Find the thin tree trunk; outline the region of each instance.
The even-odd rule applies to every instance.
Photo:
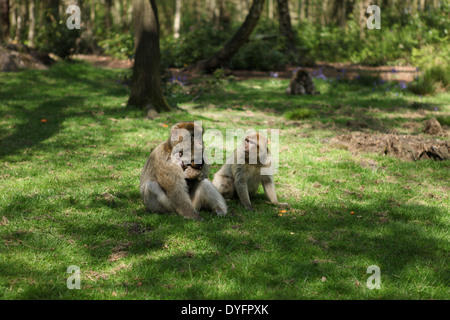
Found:
[[[420,10],[423,11],[424,11],[425,7],[425,0],[420,0]]]
[[[118,27],[121,28],[123,27],[123,24],[121,12],[121,4],[119,0],[117,0],[113,2],[113,3],[111,11],[112,17],[113,25]]]
[[[347,6],[346,0],[341,0],[337,2],[339,3],[338,13],[338,21],[339,25],[341,28],[345,28],[346,26],[346,13],[347,15],[346,8],[346,4]]]
[[[346,24],[346,8],[347,0],[334,0],[332,3],[332,7],[330,11],[331,15],[334,17],[334,21],[342,28],[345,28]]]
[[[90,9],[90,29],[94,30],[96,14],[95,13],[95,1],[97,0],[91,0]]]
[[[247,42],[257,23],[264,7],[264,0],[254,0],[253,4],[247,17],[244,23],[237,31],[231,40],[211,58],[198,62],[190,66],[188,70],[195,71],[204,71],[210,73],[217,69],[226,65],[237,51]]]
[[[269,19],[273,19],[274,17],[274,5],[273,0],[268,0],[268,17]]]
[[[226,5],[225,0],[219,0],[219,23],[220,27],[224,30],[228,30],[230,25],[231,19],[230,15],[228,14]]]
[[[128,4],[127,15],[127,22],[130,27],[133,23],[133,13],[132,15],[133,9],[133,3],[132,5],[133,0],[130,1],[132,2]]]
[[[177,39],[179,38],[180,34],[181,16],[181,0],[176,0],[175,12],[174,23],[174,38]]]
[[[327,19],[328,17],[328,0],[322,0],[321,17],[321,22],[322,26],[326,25],[328,21]]]
[[[297,49],[295,45],[294,35],[293,33],[289,9],[289,5],[288,0],[277,0],[279,18],[279,22],[280,32],[282,36],[286,38],[286,46],[287,52],[293,53],[297,53]]]
[[[15,3],[15,7],[16,25],[15,36],[14,41],[17,42],[22,42],[23,22],[24,20],[22,16],[23,11],[22,8],[22,4],[20,3]]]
[[[304,21],[305,17],[305,0],[300,0],[300,7],[299,11],[300,9],[299,15],[300,21]]]
[[[10,18],[9,20],[10,7],[9,0],[0,0],[0,42],[7,42],[9,41],[10,33],[9,35],[10,29]]]
[[[135,30],[135,62],[134,62],[130,96],[128,101],[128,105],[147,110],[154,110],[159,112],[171,110],[163,95],[161,84],[161,72],[160,61],[161,57],[159,39],[159,25],[156,0],[133,0],[133,10]]]
[[[314,21],[314,0],[307,0],[308,4],[307,9],[307,17],[309,21],[313,23]]]
[[[105,14],[104,21],[105,27],[107,32],[110,31],[112,25],[111,18],[111,14],[112,0],[105,0]]]
[[[34,41],[36,30],[36,13],[35,2],[34,0],[30,0],[29,5],[29,15],[30,23],[29,21],[28,39],[29,43],[28,43],[30,47],[34,47]]]
[[[359,0],[359,5],[355,7],[359,10],[359,21],[360,31],[360,38],[362,37],[367,26],[367,19],[365,15],[367,9],[370,4],[371,0]]]

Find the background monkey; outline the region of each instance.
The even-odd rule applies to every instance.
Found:
[[[296,72],[292,78],[288,87],[286,90],[286,94],[297,95],[303,95],[307,94],[312,95],[320,94],[321,93],[316,91],[315,86],[311,77],[307,71],[301,69]]]
[[[259,133],[253,133],[245,137],[243,144],[236,148],[232,156],[234,162],[228,161],[215,175],[213,181],[214,185],[225,198],[229,199],[238,196],[242,205],[249,210],[253,210],[249,196],[255,194],[260,184],[262,184],[267,197],[272,203],[280,205],[288,205],[285,203],[279,203],[277,197],[274,184],[273,175],[261,175],[261,168],[271,168],[272,158],[270,152],[267,146],[267,138]],[[256,161],[251,162],[252,156]]]
[[[142,170],[140,180],[140,192],[146,207],[149,211],[158,213],[175,212],[187,218],[198,220],[203,220],[198,211],[203,208],[214,211],[218,215],[226,215],[227,211],[226,203],[223,197],[207,178],[209,173],[209,166],[204,162],[203,153],[202,127],[198,124],[193,122],[180,122],[172,127],[169,139],[156,147],[151,153]]]

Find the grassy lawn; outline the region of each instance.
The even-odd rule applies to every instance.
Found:
[[[443,93],[430,97],[417,97],[389,83],[375,85],[370,81],[316,81],[321,95],[288,97],[283,93],[288,81],[274,78],[240,81],[204,79],[187,89],[173,91],[173,98],[183,110],[171,112],[153,120],[145,120],[141,112],[127,109],[128,89],[116,80],[129,71],[96,68],[83,63],[59,63],[48,70],[0,74],[0,299],[449,299],[449,162],[426,161],[410,162],[371,153],[357,154],[328,145],[325,140],[336,135],[357,130],[375,133],[393,132],[422,135],[423,120],[433,116],[450,116],[450,93]],[[266,202],[261,187],[258,197],[253,200],[254,212],[246,212],[237,201],[229,201],[229,214],[222,218],[203,211],[204,222],[191,221],[175,215],[161,215],[145,212],[138,188],[140,172],[151,149],[167,138],[170,126],[177,121],[202,120],[205,129],[266,128],[280,129],[280,168],[275,178],[279,200],[291,204],[286,212]],[[77,265],[81,271],[81,290],[69,290],[66,285],[67,267]],[[366,285],[369,265],[378,265],[381,271],[381,289],[369,290]],[[313,110],[312,116],[304,120],[287,121],[282,113],[301,107]],[[368,125],[362,128],[347,122],[355,119]],[[210,179],[220,167],[213,164]]]

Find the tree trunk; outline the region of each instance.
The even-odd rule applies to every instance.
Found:
[[[117,0],[112,4],[111,12],[113,24],[115,26],[118,28],[122,29],[123,28],[123,24],[121,10],[121,2]]]
[[[226,5],[225,0],[219,0],[219,23],[220,27],[224,30],[229,30],[231,19],[230,15],[228,14]]]
[[[5,42],[9,41],[10,33],[9,35],[10,28],[10,24],[9,15],[10,7],[9,0],[0,0],[0,42]]]
[[[332,7],[330,11],[332,16],[334,17],[334,21],[342,28],[345,28],[346,24],[346,19],[347,9],[346,11],[347,0],[336,0],[332,2]]]
[[[300,12],[299,13],[299,17],[300,21],[304,21],[305,17],[305,0],[300,0],[299,6],[300,8],[299,7]]]
[[[264,0],[254,0],[253,4],[248,15],[243,24],[237,31],[231,40],[211,58],[203,60],[194,64],[189,67],[189,71],[204,71],[211,74],[213,71],[226,65],[237,51],[247,42],[258,21],[264,6]]]
[[[286,38],[286,51],[290,53],[297,53],[298,51],[295,45],[294,35],[292,29],[288,0],[277,0],[279,18],[279,22],[280,32],[282,36]]]
[[[163,95],[161,84],[161,73],[160,60],[161,58],[159,40],[159,25],[156,2],[155,0],[133,0],[133,10],[135,30],[135,62],[134,62],[130,96],[128,101],[128,105],[147,110],[154,110],[159,112],[171,110]]]
[[[181,0],[176,0],[175,12],[174,23],[174,38],[177,39],[179,38],[180,34],[179,35],[180,30],[181,20]]]
[[[110,31],[112,25],[111,18],[111,14],[112,0],[105,0],[105,14],[104,21],[106,32]]]
[[[96,13],[95,12],[96,8],[95,7],[95,0],[91,0],[90,7],[90,29],[93,30],[94,30],[95,26]]]
[[[420,10],[423,11],[425,10],[425,0],[420,0]]]
[[[30,23],[29,21],[28,39],[29,43],[27,44],[31,47],[34,47],[34,41],[36,30],[36,13],[35,2],[36,1],[32,0],[29,3],[29,15]]]
[[[273,0],[269,0],[268,3],[268,17],[269,19],[273,19],[274,15],[274,11]]]
[[[359,0],[359,5],[355,7],[359,10],[359,21],[358,21],[360,28],[360,32],[359,34],[361,39],[364,34],[367,27],[367,24],[366,11],[371,2],[371,0]]]
[[[22,4],[20,3],[15,3],[15,8],[14,8],[16,15],[15,13],[16,19],[16,26],[14,42],[22,42],[23,23],[23,15]]]

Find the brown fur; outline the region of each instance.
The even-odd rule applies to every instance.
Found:
[[[169,212],[175,212],[187,218],[199,220],[203,220],[197,211],[203,208],[215,211],[219,215],[225,215],[227,211],[226,203],[222,196],[207,178],[209,173],[209,167],[202,159],[202,163],[194,163],[194,146],[198,146],[203,154],[203,140],[193,141],[194,131],[201,135],[203,131],[199,125],[192,122],[182,122],[173,126],[171,130],[171,135],[168,140],[157,146],[151,153],[142,170],[140,180],[140,190],[144,203],[149,211],[158,213]],[[180,158],[178,150],[182,150],[187,147],[185,138],[178,137],[177,129],[187,130],[191,136],[191,157],[190,162]]]
[[[225,198],[229,199],[234,197],[238,197],[242,205],[249,210],[253,209],[251,204],[250,197],[255,194],[260,184],[262,184],[267,197],[272,203],[280,205],[286,205],[288,204],[278,202],[274,184],[273,175],[261,175],[261,168],[270,167],[272,160],[270,152],[267,146],[267,138],[259,133],[247,135],[242,145],[235,150],[233,154],[233,160],[232,164],[228,163],[223,166],[215,175],[213,181],[214,185]],[[251,165],[249,154],[252,152],[258,152],[257,163]],[[259,149],[266,150],[262,154],[263,159],[259,153]],[[243,164],[239,164],[238,159],[240,159]],[[243,154],[245,159],[241,159]]]
[[[296,95],[306,95],[304,94],[313,95],[319,94],[321,93],[316,91],[315,86],[311,77],[307,71],[300,69],[294,74],[286,91],[287,94]]]

